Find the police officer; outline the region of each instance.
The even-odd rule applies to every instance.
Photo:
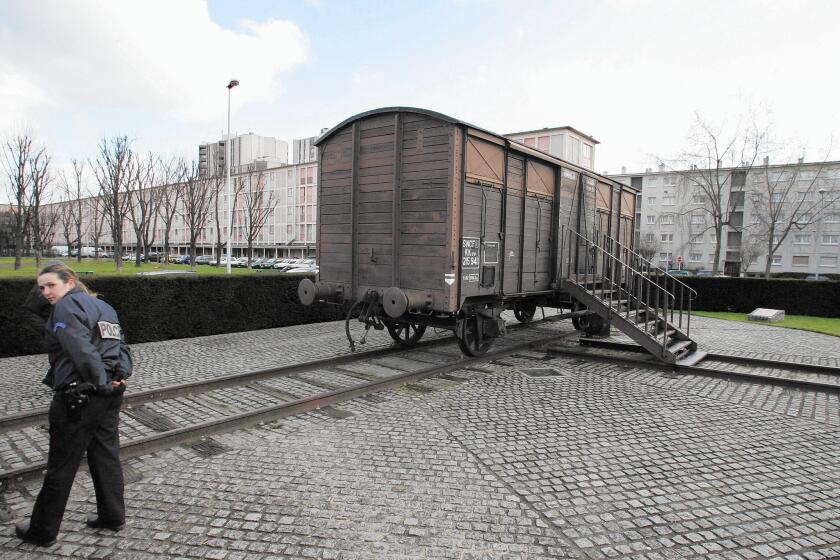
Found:
[[[23,540],[41,546],[50,546],[55,542],[75,475],[85,451],[96,495],[97,515],[88,518],[87,526],[118,531],[124,527],[125,518],[123,474],[119,457],[118,419],[126,379],[132,372],[131,356],[124,343],[118,317],[111,306],[95,297],[67,265],[55,264],[42,269],[38,277],[38,284],[43,295],[52,306],[52,312],[46,324],[45,346],[49,356],[50,368],[44,380],[55,392],[49,411],[50,446],[44,483],[35,503],[30,521],[16,524],[16,535]]]

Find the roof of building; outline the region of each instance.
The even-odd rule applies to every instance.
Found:
[[[594,144],[601,144],[595,138],[576,129],[570,126],[561,126],[559,127],[555,127],[524,131],[504,134],[504,136],[510,137],[511,136],[518,136],[530,134],[547,133],[564,130],[571,131],[580,136],[590,141]]]

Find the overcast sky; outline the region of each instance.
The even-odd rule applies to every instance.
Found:
[[[568,124],[597,138],[596,171],[617,173],[624,164],[632,171],[654,165],[651,155],[674,156],[683,148],[695,111],[718,123],[733,122],[751,106],[773,121],[778,136],[798,138],[808,146],[807,159],[823,159],[826,146],[840,143],[839,2],[626,0],[565,2],[450,0],[401,1],[275,0],[0,0],[0,131],[5,135],[25,127],[47,145],[57,163],[94,156],[102,136],[128,135],[138,150],[195,157],[200,142],[222,139],[226,128],[228,80],[236,77],[242,84],[232,92],[232,130],[287,139],[314,135],[356,113],[384,106],[414,106],[435,110],[499,133]]]

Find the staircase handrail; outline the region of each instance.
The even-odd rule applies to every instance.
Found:
[[[597,249],[602,253],[620,265],[627,267],[636,275],[650,284],[656,289],[668,296],[672,302],[676,300],[676,299],[673,293],[672,293],[637,270],[621,260],[580,234],[580,233],[566,226],[562,226],[564,230],[568,230],[568,231],[587,243],[587,245]],[[589,273],[584,272],[585,275]]]
[[[656,271],[660,272],[678,284],[687,289],[690,293],[690,299],[696,299],[697,293],[693,288],[681,281],[676,277],[670,274],[665,270],[659,267],[632,249],[623,244],[619,241],[606,235],[597,229],[595,233],[606,237],[625,251],[642,260],[643,262]]]

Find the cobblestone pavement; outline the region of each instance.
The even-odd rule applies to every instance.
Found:
[[[714,380],[696,381],[638,368],[525,352],[489,364],[250,429],[217,436],[201,445],[186,446],[126,461],[129,520],[119,535],[83,528],[84,516],[95,509],[89,477],[81,474],[72,495],[58,544],[42,552],[13,538],[11,520],[28,516],[38,484],[0,494],[0,512],[8,522],[0,537],[0,556],[7,558],[66,556],[97,558],[338,558],[345,559],[436,558],[470,559],[625,558],[797,559],[840,558],[840,431],[829,419],[832,403],[814,404],[807,415],[775,388],[737,389]],[[691,327],[704,349],[725,353],[761,352],[784,359],[836,358],[836,338],[757,325],[735,328],[700,319]],[[249,341],[248,333],[192,341],[192,345],[217,344],[226,352],[248,355],[235,341]],[[173,342],[143,347],[144,357],[166,353]],[[300,362],[319,355],[308,343]],[[227,366],[207,364],[208,374]],[[272,339],[267,330],[250,337]]]

